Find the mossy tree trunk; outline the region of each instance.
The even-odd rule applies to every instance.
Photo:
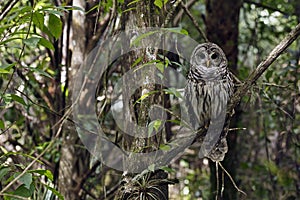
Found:
[[[122,28],[124,31],[154,27],[159,27],[163,19],[157,11],[153,0],[139,1],[132,5],[130,0],[125,1],[123,10],[127,10],[133,7],[135,8],[131,11],[125,12],[122,16]],[[130,122],[142,127],[147,127],[149,124],[149,111],[152,105],[157,104],[163,105],[164,101],[164,95],[160,93],[156,95],[151,95],[147,98],[143,99],[138,105],[136,102],[143,94],[150,93],[161,89],[160,86],[151,83],[143,85],[135,92],[133,96],[124,98],[125,99],[130,99],[129,105],[131,109],[130,113],[124,112],[124,118]],[[130,152],[146,153],[160,149],[159,148],[161,138],[167,138],[162,131],[153,136],[148,138],[140,138],[124,134],[122,143],[123,148]],[[124,191],[121,185],[114,199],[130,199],[134,197],[138,197],[143,192],[150,200],[152,195],[163,200],[168,198],[168,185],[163,183],[154,186],[159,190],[148,188],[146,183],[144,191],[132,188],[131,194]],[[140,65],[153,61],[153,58],[157,57],[157,51],[149,48],[135,51],[130,53],[123,58],[124,59],[122,69],[123,74],[132,69],[132,65],[137,59],[142,58]],[[156,170],[156,171],[146,174],[148,182],[154,179],[160,180],[162,179],[166,179],[168,175],[161,170]],[[123,178],[123,188],[132,185],[132,182],[128,181],[133,179],[137,174],[126,174]],[[141,75],[144,80],[154,80],[155,75],[155,71],[148,71],[149,73]],[[129,95],[128,89],[128,85],[124,85],[122,92],[124,96]],[[128,115],[133,116],[131,119]],[[137,195],[132,195],[134,192]],[[124,104],[129,102],[123,102]]]

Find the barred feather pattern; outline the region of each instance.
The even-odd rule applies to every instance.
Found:
[[[215,44],[211,43],[205,43],[197,46],[194,51],[191,57],[191,67],[188,76],[188,81],[185,90],[186,105],[187,105],[191,128],[196,131],[203,129],[208,129],[212,122],[215,123],[222,123],[223,128],[221,133],[217,133],[219,138],[216,143],[212,144],[201,144],[206,145],[209,150],[205,156],[214,161],[222,161],[224,158],[228,150],[226,138],[228,130],[228,123],[219,120],[218,117],[226,112],[226,106],[233,92],[233,82],[228,71],[226,57],[222,49]],[[197,141],[203,142],[206,134],[198,135]],[[215,118],[215,120],[211,119]]]

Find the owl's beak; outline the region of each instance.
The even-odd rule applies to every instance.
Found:
[[[206,67],[209,68],[210,66],[210,60],[207,60],[206,63]]]

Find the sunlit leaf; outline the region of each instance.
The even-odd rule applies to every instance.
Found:
[[[130,2],[126,5],[129,6],[136,3],[140,1],[141,0],[134,0]]]
[[[159,146],[159,150],[160,149],[164,151],[167,151],[171,149],[171,146],[170,145],[162,144]]]
[[[159,129],[162,123],[162,121],[158,119],[159,120],[155,120],[149,123],[148,128],[148,134],[151,135],[154,129],[156,132],[160,130]]]
[[[11,72],[9,70],[1,69],[0,67],[0,74],[9,74]]]
[[[148,97],[152,94],[159,92],[157,91],[153,91],[143,94],[138,100],[137,99],[135,103],[139,103]]]
[[[163,28],[163,30],[167,30],[166,31],[180,34],[184,35],[188,35],[188,31],[182,28],[178,27],[173,27],[175,28]]]
[[[46,176],[49,180],[53,181],[53,175],[51,171],[49,170],[38,169],[36,170],[30,170],[27,172],[34,173],[38,173],[38,174]]]
[[[155,120],[154,123],[154,128],[157,132],[158,131],[162,123],[162,121],[158,119],[159,120]]]
[[[155,0],[154,2],[154,6],[155,5],[161,9],[163,6],[163,1],[161,0]]]
[[[161,63],[156,63],[155,65],[158,70],[162,73],[164,72],[164,68],[165,68],[164,64],[160,62]]]
[[[142,61],[142,57],[139,57],[139,59],[138,57],[132,65],[132,67],[134,67]]]

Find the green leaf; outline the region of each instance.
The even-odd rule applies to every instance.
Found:
[[[163,30],[167,30],[166,31],[180,34],[184,35],[188,35],[188,31],[180,27],[176,27],[172,28],[163,28]]]
[[[5,129],[5,125],[3,121],[1,119],[0,121],[0,129]],[[0,179],[1,179],[1,178],[0,177]]]
[[[142,61],[142,57],[139,57],[139,59],[138,57],[132,65],[132,67],[134,67]]]
[[[60,18],[53,14],[50,14],[49,17],[49,24],[48,26],[49,30],[53,36],[57,39],[61,36],[62,32],[62,22]]]
[[[142,101],[151,95],[156,93],[159,91],[150,91],[150,92],[143,94],[140,98],[136,100],[135,104],[138,103],[142,102]]]
[[[163,92],[164,90],[166,94],[172,94],[178,98],[182,98],[182,96],[180,92],[175,89],[177,88],[169,88],[167,89],[163,89]]]
[[[172,168],[166,166],[162,166],[164,167],[159,168],[165,171],[166,172],[170,173],[174,173],[177,171]]]
[[[10,64],[5,64],[1,66],[0,65],[0,69],[3,69],[8,71],[13,68],[16,64],[15,62]]]
[[[155,120],[154,123],[154,128],[157,132],[158,131],[162,123],[162,121],[158,119],[159,120]]]
[[[35,72],[39,74],[47,77],[51,79],[53,78],[50,74],[40,69],[36,68],[29,67],[31,71]]]
[[[164,150],[162,151],[167,151],[171,149],[171,146],[165,144],[161,144],[159,147],[159,149]]]
[[[130,2],[127,4],[127,7],[140,1],[141,0],[134,0]]]
[[[43,14],[38,12],[34,12],[32,18],[33,24],[37,26],[40,30],[43,30],[44,24],[44,16]]]
[[[159,120],[155,120],[149,123],[148,128],[148,134],[151,135],[153,131],[153,130],[158,131],[162,123],[162,121],[158,119]]]
[[[45,175],[49,180],[53,181],[54,177],[53,179],[53,175],[51,171],[49,170],[38,169],[36,170],[28,170],[29,173],[36,173],[41,175]]]
[[[22,97],[19,96],[15,94],[10,94],[11,98],[15,101],[21,104],[26,106],[27,105]]]
[[[9,74],[11,72],[9,70],[1,69],[0,67],[0,74]]]
[[[156,63],[155,65],[158,70],[162,73],[164,73],[164,64],[162,63]]]
[[[11,169],[7,167],[3,167],[5,168],[0,169],[0,182],[2,180],[5,175],[7,175],[10,170]]]
[[[155,0],[154,2],[154,6],[155,5],[161,9],[163,6],[163,1],[161,0]]]
[[[13,38],[10,38],[6,40],[1,41],[0,44],[1,45],[5,44],[11,41],[17,40],[21,40],[23,38],[17,37]]]
[[[30,37],[32,38],[24,39],[23,41],[25,45],[32,47],[36,47],[40,40],[40,38],[38,37]]]
[[[33,180],[32,175],[31,173],[25,173],[24,175],[19,178],[19,181],[23,183],[27,189],[30,189],[30,186]],[[15,174],[15,176],[19,175],[17,174],[19,173]]]
[[[39,44],[45,47],[46,48],[50,49],[51,50],[55,50],[55,49],[52,43],[46,39],[44,38],[40,38]]]
[[[13,193],[14,195],[22,197],[26,197],[29,198],[32,194],[32,192],[30,188],[28,188],[23,184],[17,188]],[[16,200],[19,198],[12,198],[12,200]]]

